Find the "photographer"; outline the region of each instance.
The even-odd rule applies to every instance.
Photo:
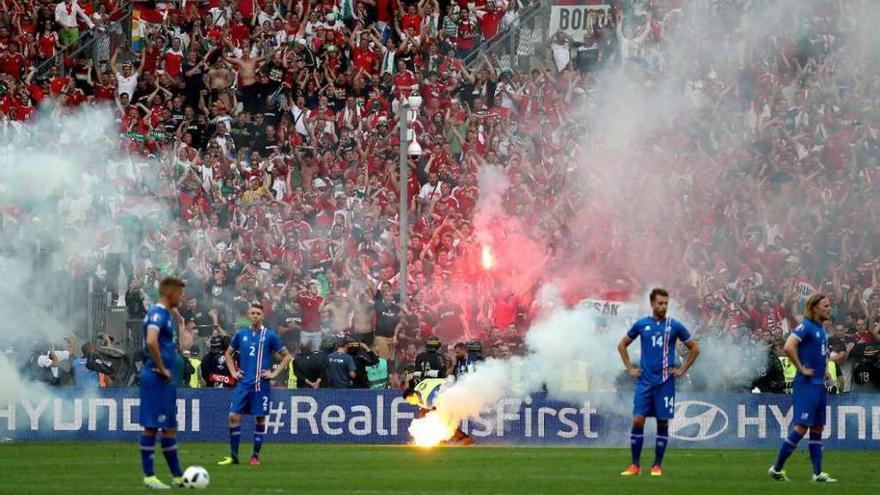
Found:
[[[453,368],[453,374],[456,380],[468,373],[473,373],[476,369],[478,362],[484,361],[482,343],[478,340],[473,340],[466,344],[462,342],[457,343],[454,348],[455,356],[455,362]]]
[[[146,316],[145,298],[140,286],[140,281],[136,279],[133,280],[125,294],[125,303],[129,319],[140,320]]]
[[[53,345],[47,343],[37,347],[30,355],[23,374],[35,380],[51,386],[60,386],[72,384],[73,377],[70,368],[71,357],[75,354],[73,337],[69,336],[64,338],[67,345],[67,350],[56,351]]]
[[[356,366],[356,370],[352,388],[366,389],[371,388],[368,373],[368,368],[374,367],[380,364],[380,358],[364,343],[356,341],[351,341],[346,344],[346,351],[354,360]],[[385,361],[384,378],[382,378],[383,374],[383,370],[379,369],[374,373],[378,372],[378,376],[375,378],[379,384],[384,382],[387,386],[389,373],[387,361]]]
[[[90,390],[95,390],[101,387],[101,377],[99,373],[87,368],[88,357],[92,354],[98,351],[99,348],[96,342],[87,342],[81,347],[82,356],[74,360],[71,366],[74,380],[74,386],[78,389],[83,391]]]

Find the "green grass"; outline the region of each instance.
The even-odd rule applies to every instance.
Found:
[[[770,482],[765,473],[776,454],[771,451],[717,450],[684,450],[671,447],[667,454],[664,477],[621,478],[617,475],[629,462],[628,451],[620,449],[487,447],[420,449],[392,446],[266,444],[263,454],[263,465],[256,468],[247,465],[220,467],[214,464],[225,452],[225,444],[181,444],[183,465],[203,464],[213,477],[208,493],[244,495],[265,493],[324,494],[554,494],[611,493],[630,494],[717,494],[832,493],[873,494],[880,485],[880,465],[876,451],[827,451],[825,469],[841,481],[836,485],[817,486],[809,482],[810,466],[805,449],[799,449],[787,466],[792,482],[785,484]],[[0,446],[0,494],[113,494],[146,493],[140,486],[141,475],[136,443],[14,443]],[[157,473],[164,481],[169,479],[164,459],[157,455]],[[653,455],[652,449],[644,450],[648,458]]]

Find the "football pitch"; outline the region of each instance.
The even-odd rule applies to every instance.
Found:
[[[401,446],[266,444],[263,450],[263,465],[256,467],[245,465],[221,467],[214,463],[227,452],[224,444],[182,443],[179,447],[183,466],[202,464],[210,471],[211,483],[207,493],[244,495],[282,493],[305,494],[575,494],[594,493],[625,494],[690,494],[859,493],[873,493],[880,485],[880,465],[877,451],[826,451],[825,469],[840,480],[839,484],[818,486],[808,481],[811,472],[805,447],[793,455],[786,470],[793,481],[783,484],[769,481],[765,473],[776,454],[770,451],[669,449],[662,478],[653,478],[645,474],[634,478],[622,478],[617,474],[627,466],[630,454],[624,449],[482,447],[421,449]],[[133,443],[82,442],[78,443],[15,443],[0,445],[0,494],[118,494],[143,493],[137,445]],[[157,452],[156,471],[165,482],[170,478],[163,458]],[[649,462],[653,454],[653,446],[644,450]],[[243,441],[242,454],[249,453],[249,445]]]

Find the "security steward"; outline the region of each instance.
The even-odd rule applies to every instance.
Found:
[[[403,393],[403,397],[409,404],[417,406],[419,410],[416,416],[418,418],[424,417],[427,413],[436,409],[435,400],[444,387],[449,383],[447,379],[443,378],[425,378],[418,382],[414,387],[406,389]],[[467,446],[473,443],[473,438],[466,434],[458,426],[450,442],[463,446]]]
[[[206,387],[221,388],[230,388],[235,386],[237,380],[232,375],[225,361],[224,352],[228,347],[230,339],[228,336],[212,336],[209,342],[209,352],[204,356],[200,367],[200,371]]]
[[[447,376],[447,369],[446,362],[441,352],[442,342],[438,337],[433,336],[426,339],[425,350],[417,355],[415,361],[415,372],[412,377],[416,381],[409,386],[413,387],[421,380],[429,378],[441,378],[445,379]],[[406,383],[410,383],[410,377]]]

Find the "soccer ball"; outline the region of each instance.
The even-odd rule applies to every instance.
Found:
[[[189,466],[183,474],[183,484],[185,488],[196,489],[204,489],[209,485],[210,479],[209,474],[205,468],[200,466]]]

